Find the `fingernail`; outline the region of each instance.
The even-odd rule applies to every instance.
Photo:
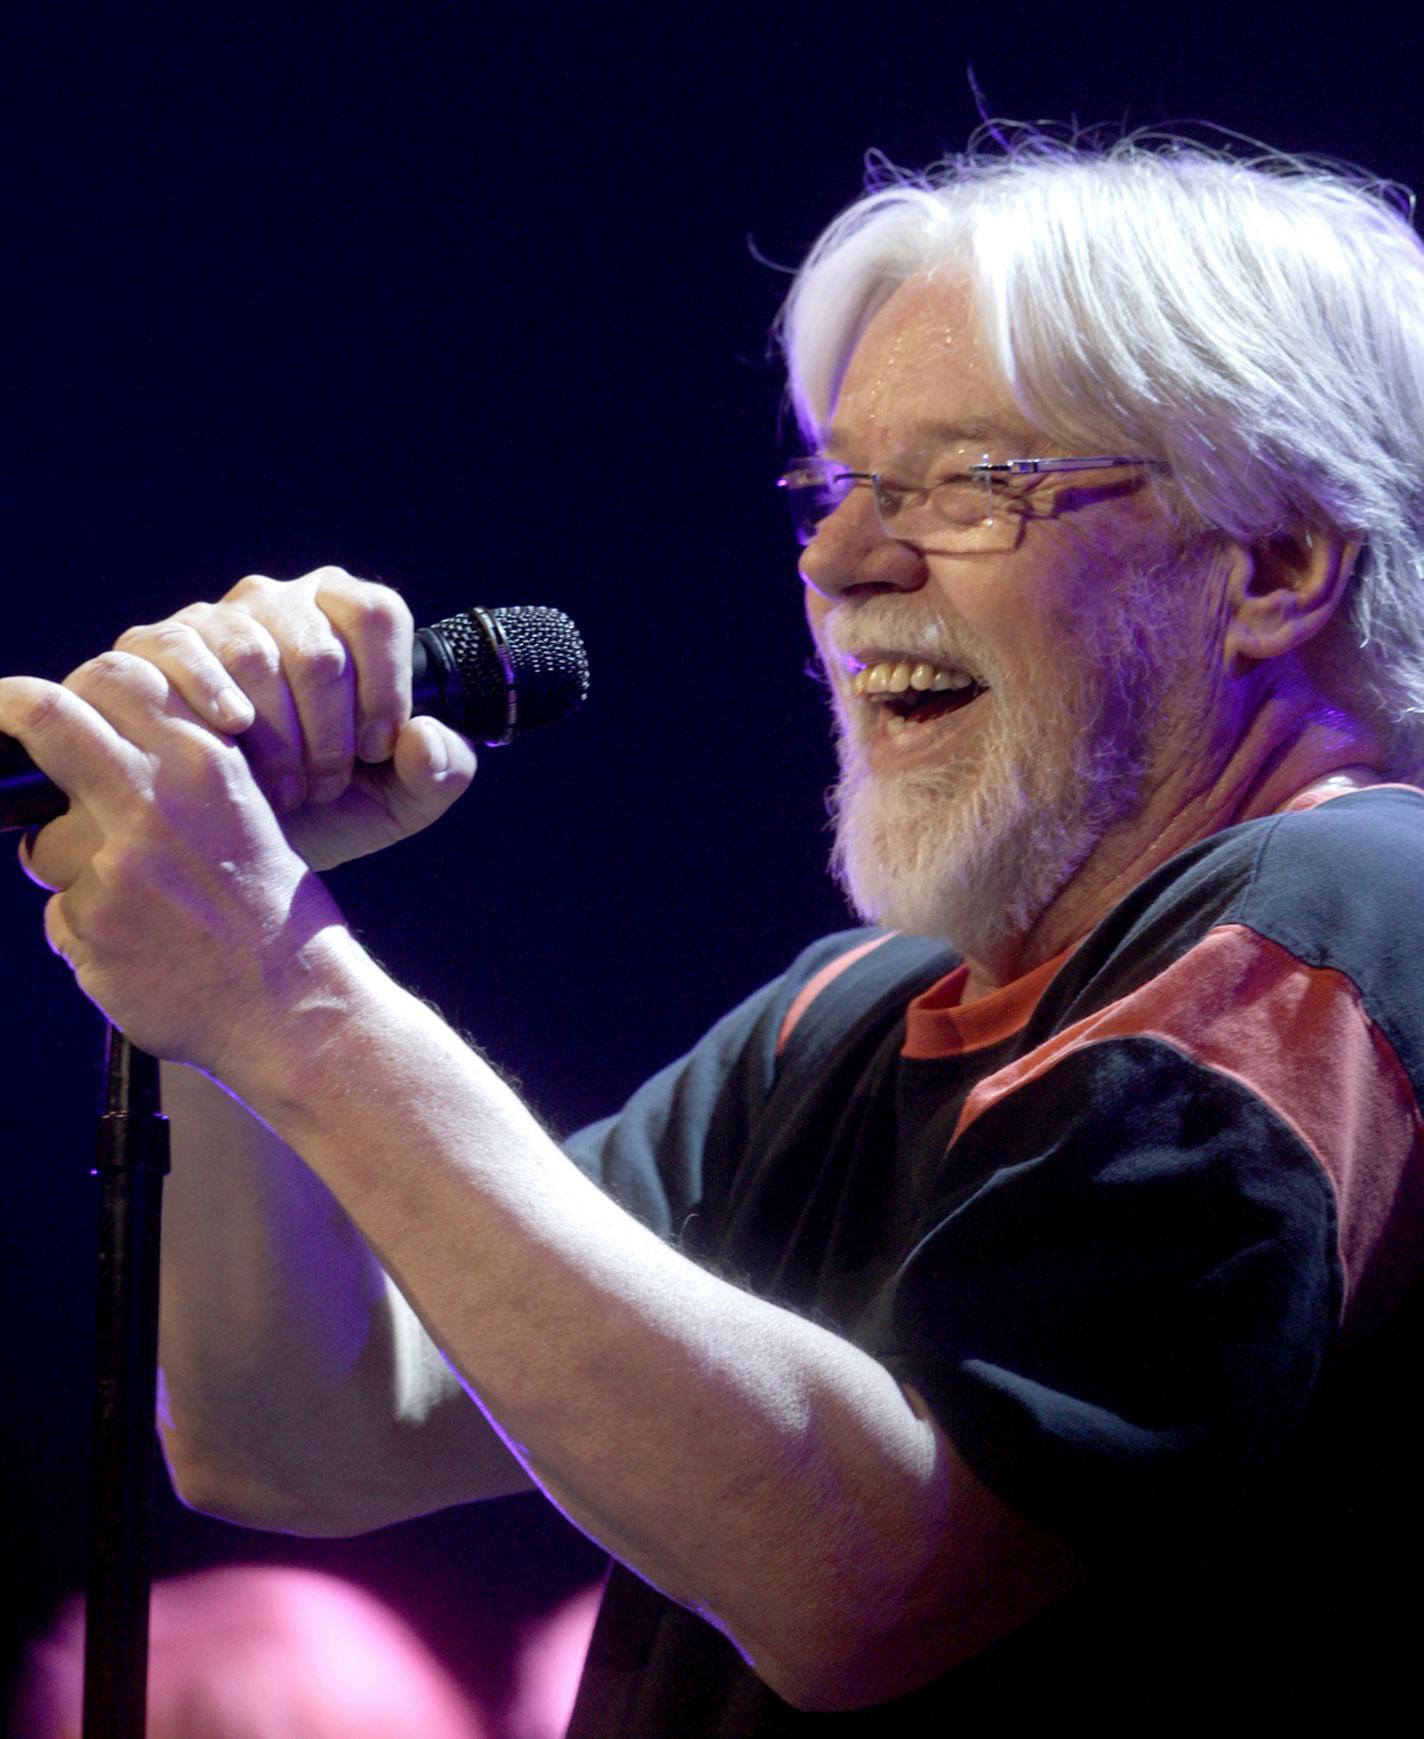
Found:
[[[287,813],[299,807],[306,798],[306,790],[304,782],[298,776],[290,775],[281,779],[277,784],[274,796],[274,807],[281,813]]]
[[[385,720],[370,720],[362,728],[359,740],[359,754],[362,759],[369,762],[380,762],[390,759],[393,752],[397,733],[393,724]]]
[[[310,790],[311,799],[318,803],[329,803],[341,796],[347,787],[347,781],[342,775],[335,774],[325,776],[315,781]]]
[[[218,692],[213,701],[214,710],[225,727],[230,730],[240,730],[252,722],[254,714],[251,704],[243,693],[235,687],[229,687]]]
[[[428,731],[425,735],[427,759],[432,773],[441,774],[448,770],[450,761],[447,745],[442,734],[437,731]]]

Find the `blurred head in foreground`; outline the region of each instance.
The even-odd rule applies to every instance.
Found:
[[[150,1636],[148,1739],[485,1739],[486,1730],[452,1677],[401,1619],[364,1591],[331,1576],[298,1569],[248,1566],[210,1570],[161,1582],[153,1588]],[[83,1671],[83,1607],[71,1602],[51,1632],[31,1648],[16,1705],[12,1739],[80,1739]]]

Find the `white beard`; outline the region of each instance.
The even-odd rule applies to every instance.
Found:
[[[1025,935],[1111,827],[1133,814],[1143,800],[1169,647],[1181,644],[1181,611],[1167,600],[1181,597],[1180,563],[1169,573],[1156,571],[1124,589],[1110,620],[1083,626],[1089,640],[1070,664],[1046,671],[1032,693],[1011,692],[988,649],[941,621],[922,623],[909,645],[972,669],[991,689],[969,705],[988,709],[989,737],[973,760],[959,759],[897,771],[871,771],[864,752],[867,709],[836,686],[840,779],[830,798],[837,833],[832,866],[858,913],[867,921],[946,940],[970,959],[980,959],[1005,940]],[[903,644],[907,600],[863,603],[840,631],[847,638]],[[884,609],[879,635],[866,614]]]

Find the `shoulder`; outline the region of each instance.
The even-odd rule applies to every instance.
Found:
[[[1290,925],[1302,938],[1309,930],[1340,935],[1352,931],[1365,911],[1386,912],[1397,922],[1419,906],[1424,879],[1424,791],[1404,786],[1382,786],[1348,793],[1304,810],[1287,812],[1232,828],[1204,842],[1182,865],[1174,898],[1208,903],[1224,895],[1234,916],[1268,930]]]
[[[1178,855],[1137,886],[1087,938],[1056,983],[1057,1001],[1077,1005],[1123,995],[1224,930],[1240,931],[1258,943],[1274,945],[1305,966],[1339,972],[1353,981],[1367,1001],[1401,983],[1401,967],[1424,959],[1424,791],[1388,785],[1352,793],[1303,811],[1276,815],[1230,827]]]
[[[1277,817],[1266,827],[1252,877],[1240,903],[1239,918],[1312,964],[1347,971],[1364,985],[1399,969],[1401,945],[1424,948],[1424,792],[1402,787],[1382,787],[1338,797],[1309,811]]]

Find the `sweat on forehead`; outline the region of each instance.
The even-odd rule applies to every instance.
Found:
[[[874,314],[853,348],[838,387],[821,443],[827,451],[859,463],[896,454],[1013,448],[1030,450],[1043,439],[1018,406],[982,334],[964,281],[947,275],[922,275],[901,286]]]

